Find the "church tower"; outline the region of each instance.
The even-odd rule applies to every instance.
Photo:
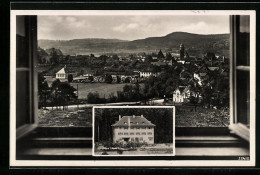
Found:
[[[181,42],[180,47],[180,59],[183,60],[184,58],[185,52],[185,48],[183,44]]]
[[[165,57],[161,50],[161,48],[157,55],[157,58],[160,59],[164,59]]]

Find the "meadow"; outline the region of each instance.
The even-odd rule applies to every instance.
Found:
[[[117,84],[99,83],[70,83],[76,90],[78,84],[78,93],[79,99],[87,99],[87,96],[89,92],[93,93],[97,92],[99,94],[100,98],[104,98],[108,99],[112,94],[115,96],[117,96],[117,92],[119,91],[123,91],[123,87],[127,84],[126,83],[122,84]],[[129,83],[128,85],[134,85]]]

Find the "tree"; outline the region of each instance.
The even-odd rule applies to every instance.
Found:
[[[174,59],[172,55],[170,54],[172,53],[167,53],[166,56],[166,60],[170,60]]]
[[[119,76],[117,76],[117,83],[120,83],[121,81],[121,77]]]
[[[117,54],[114,54],[112,57],[113,60],[119,60],[119,56],[118,58]]]
[[[73,81],[73,76],[74,75],[70,74],[68,76],[68,81],[69,83]]]
[[[94,78],[93,76],[89,76],[88,79],[90,82],[93,82]]]
[[[39,107],[40,109],[42,105],[43,106],[46,108],[47,104],[47,100],[49,99],[50,93],[50,89],[47,82],[46,82],[44,77],[42,73],[39,73],[38,76],[38,89],[39,103]]]
[[[88,93],[87,100],[88,98],[88,103],[95,104],[100,102],[100,98],[98,93],[97,92],[93,93],[89,92],[91,93]]]
[[[130,77],[126,77],[128,78],[125,78],[124,83],[130,83]]]
[[[149,55],[145,58],[145,62],[151,63],[153,59],[151,55]]]
[[[167,108],[160,108],[162,109],[154,108],[117,108],[103,109],[99,108],[101,109],[96,110],[95,115],[95,134],[95,140],[97,140],[98,135],[101,142],[102,140],[103,142],[112,140],[113,134],[111,125],[116,123],[118,120],[118,116],[121,115],[130,116],[134,115],[138,116],[142,115],[145,117],[154,124],[156,125],[156,131],[154,134],[155,143],[172,143],[173,139],[173,129],[172,125],[173,121],[173,114],[171,109]],[[133,147],[134,145],[130,146],[129,144],[129,147]]]
[[[105,82],[108,83],[112,83],[113,79],[111,75],[107,74],[105,77]]]
[[[38,46],[37,53],[38,63],[42,64],[46,63],[46,61],[45,57],[48,56],[47,52],[43,49],[39,47]]]
[[[72,100],[77,98],[75,93],[73,93],[77,90],[74,87],[69,84],[65,82],[60,82],[58,78],[57,80],[56,79],[52,84],[52,93],[54,97],[53,98],[53,104],[57,106],[62,105],[64,110],[65,105],[66,106]]]
[[[53,48],[45,50],[50,53],[48,54],[52,57],[50,59],[52,64],[56,65],[60,63],[60,61],[63,55],[61,51],[58,49]]]
[[[196,112],[196,108],[198,104],[198,98],[192,95],[190,95],[189,99],[190,105],[191,103],[194,107],[195,112]]]

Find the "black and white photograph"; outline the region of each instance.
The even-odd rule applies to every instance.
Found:
[[[174,156],[174,107],[151,107],[133,106],[129,107],[121,106],[107,106],[105,107],[93,107],[94,119],[94,132],[93,155],[98,156],[121,156],[154,156],[158,155],[163,156],[167,155]]]
[[[11,10],[10,97],[10,166],[40,166],[36,160],[44,161],[46,166],[66,166],[65,159],[74,162],[72,166],[102,166],[102,159],[112,166],[123,166],[128,161],[130,166],[252,166],[255,162],[255,15],[255,11],[249,10],[241,11],[237,10],[215,11],[200,10],[59,10]],[[52,164],[49,160],[56,160]]]

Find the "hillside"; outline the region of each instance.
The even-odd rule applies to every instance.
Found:
[[[152,37],[131,41],[112,39],[85,39],[63,40],[39,40],[38,43],[39,46],[44,49],[54,48],[59,49],[65,54],[87,54],[94,53],[98,54],[111,53],[131,53],[146,52],[146,53],[157,52],[160,48],[164,51],[169,51],[176,52],[179,48],[180,43],[183,43],[188,52],[192,55],[196,55],[207,52],[209,51],[228,56],[229,44],[229,34],[224,34],[204,35],[194,34],[182,32],[174,32],[162,37]]]

